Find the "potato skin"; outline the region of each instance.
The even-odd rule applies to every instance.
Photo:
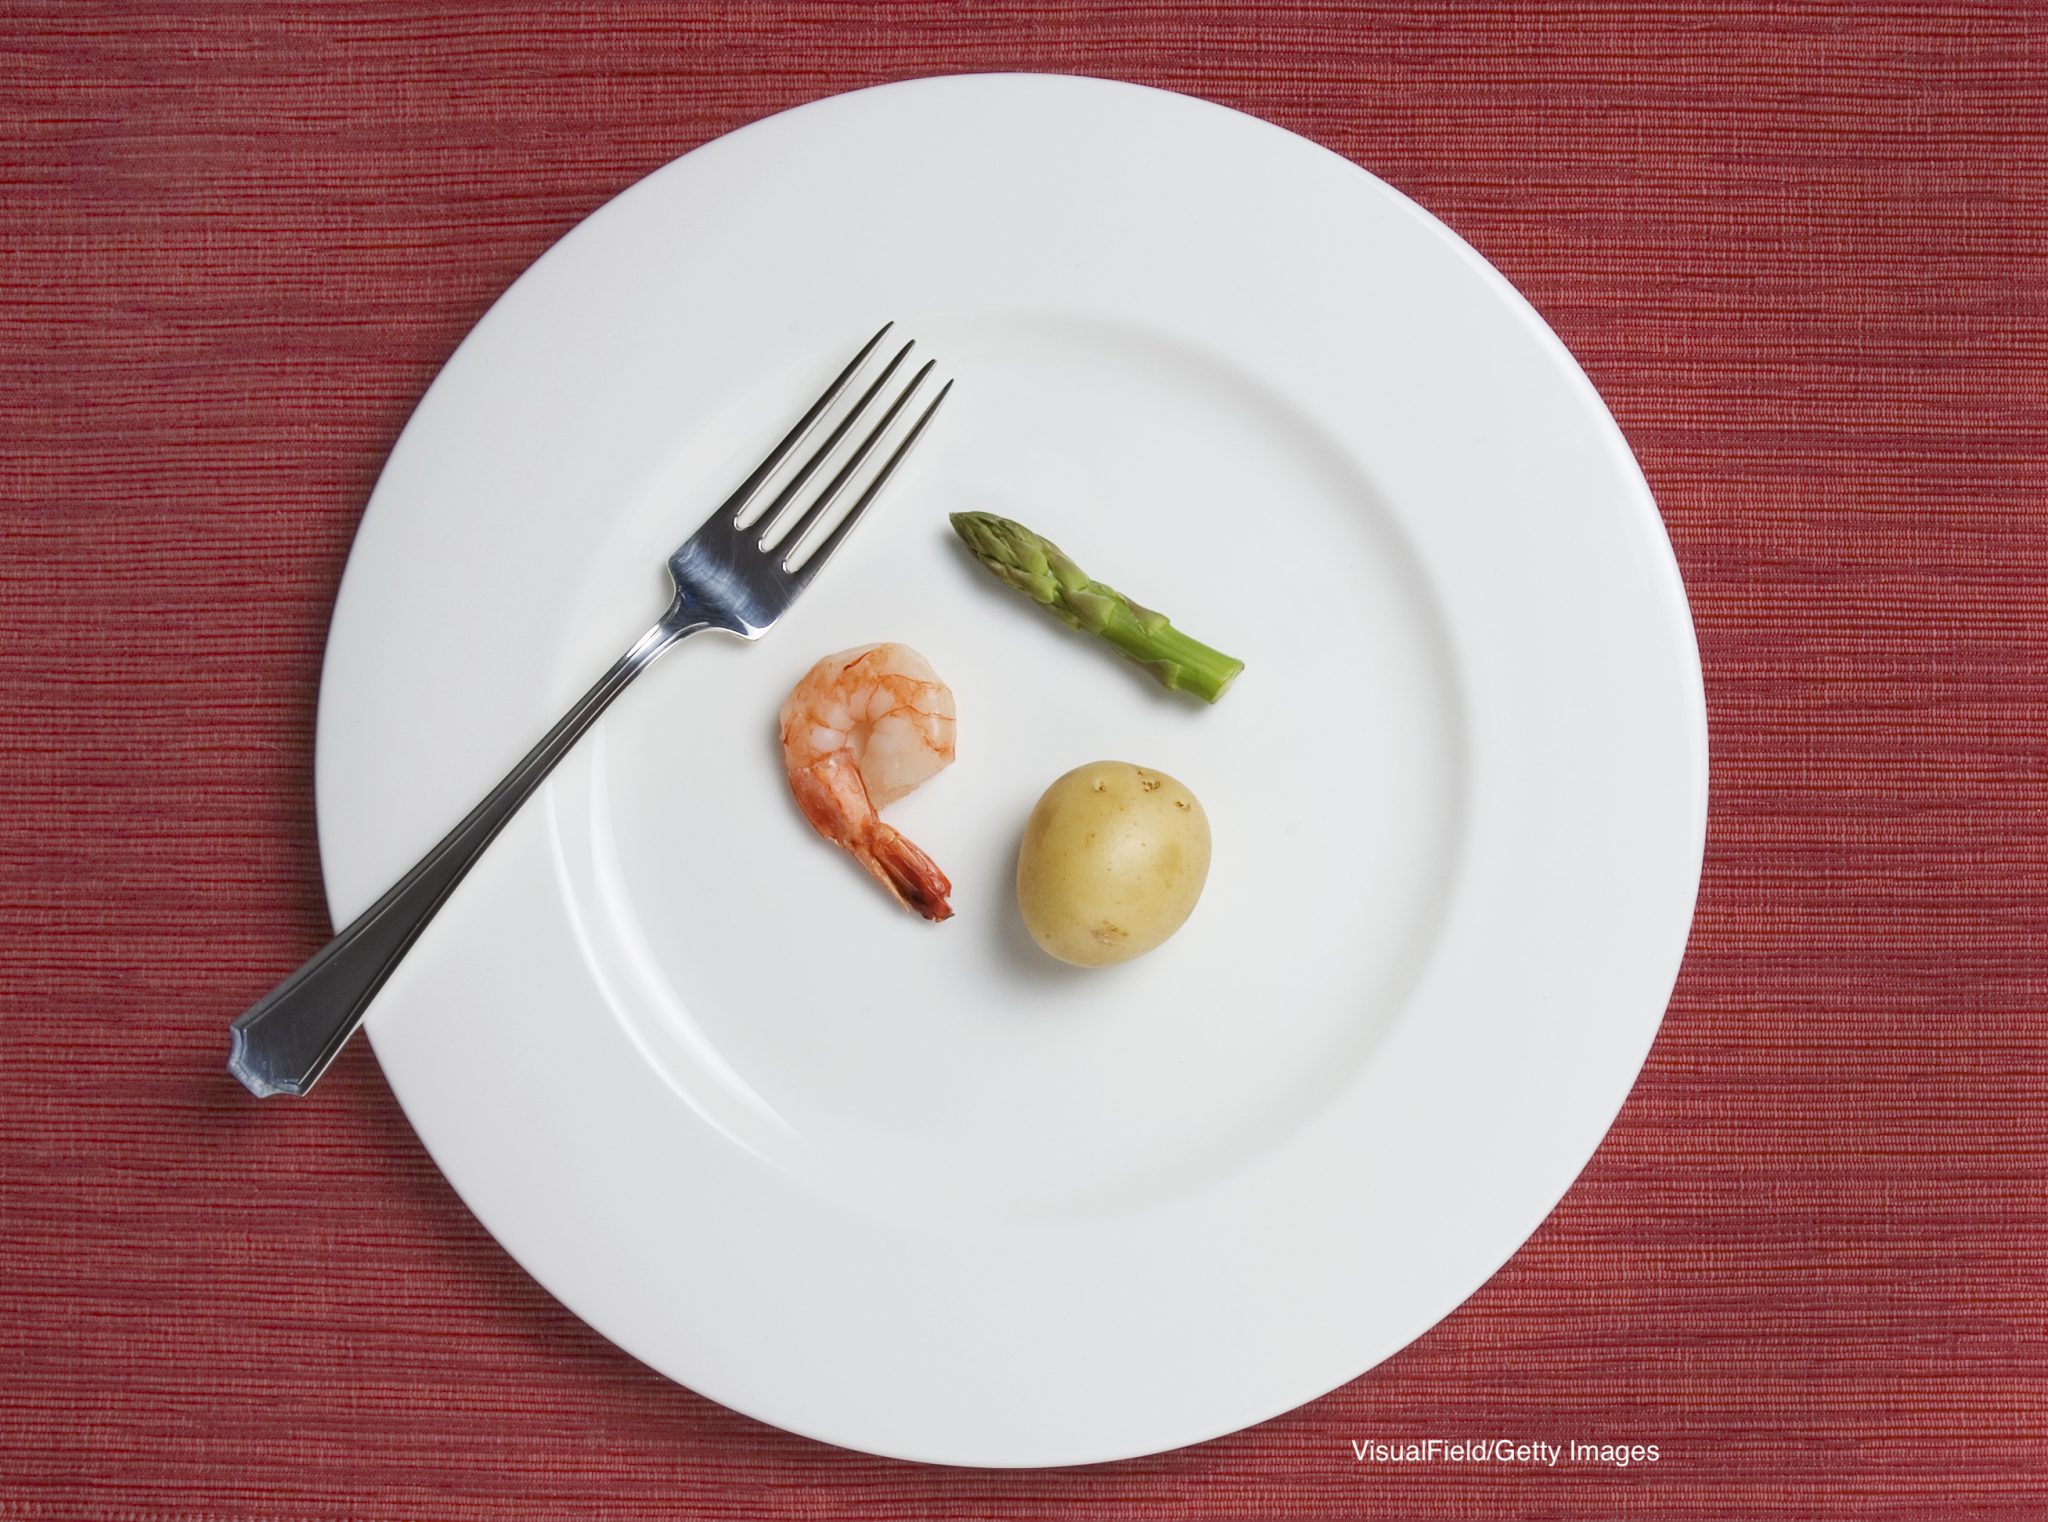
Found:
[[[1081,967],[1099,967],[1124,962],[1156,948],[1176,932],[1194,908],[1206,880],[1211,854],[1210,826],[1201,805],[1184,785],[1161,771],[1116,761],[1099,761],[1077,768],[1056,780],[1038,800],[1026,825],[1018,862],[1017,893],[1023,920],[1037,944],[1057,959]]]

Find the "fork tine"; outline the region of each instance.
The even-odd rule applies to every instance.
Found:
[[[793,534],[790,553],[783,559],[782,568],[805,586],[827,560],[839,549],[933,418],[952,388],[953,382],[949,380],[912,426],[862,494],[841,520],[820,542],[814,553],[791,573],[791,562],[802,547],[802,534]],[[923,378],[922,370],[899,401],[898,408]],[[888,425],[887,419],[873,437],[878,438]],[[802,525],[806,533],[815,522]]]
[[[858,399],[849,411],[779,493],[771,505],[752,525],[759,547],[766,550],[776,525],[804,487],[837,450],[847,434],[890,380],[915,346],[914,341],[905,343]]]
[[[776,548],[785,571],[806,536],[838,500],[862,465],[878,445],[934,366],[935,361],[927,361],[890,405],[873,428],[851,453],[830,483],[793,523]]]
[[[725,502],[719,513],[734,521],[743,514],[763,485],[803,442],[862,367],[894,325],[893,319],[879,329],[835,378],[790,431]]]

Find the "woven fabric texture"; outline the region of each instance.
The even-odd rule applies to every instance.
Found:
[[[0,49],[0,1519],[361,1518],[2024,1518],[2048,1508],[2048,84],[2048,15],[2027,4],[1391,7],[989,3],[124,7],[7,1]],[[991,68],[1107,74],[1211,97],[1329,144],[1420,200],[1505,271],[1579,355],[1639,454],[1678,548],[1706,662],[1714,763],[1706,873],[1690,952],[1661,1036],[1606,1145],[1535,1239],[1458,1313],[1375,1372],[1260,1428],[1167,1456],[1060,1473],[955,1472],[858,1456],[756,1425],[636,1365],[562,1310],[494,1245],[432,1168],[360,1044],[313,1103],[287,1113],[249,1101],[224,1073],[225,1021],[325,936],[309,782],[314,699],[330,605],[362,503],[411,406],[486,304],[558,236],[627,183],[707,139],[786,105],[893,78]],[[1352,1440],[1471,1435],[1657,1443],[1654,1465],[1360,1465]]]

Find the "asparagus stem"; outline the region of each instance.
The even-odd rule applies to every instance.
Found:
[[[1244,665],[1174,628],[1166,616],[1141,606],[1114,589],[1089,577],[1051,541],[1011,520],[987,513],[954,513],[949,519],[958,534],[987,569],[1074,627],[1093,632],[1147,670],[1168,689],[1190,692],[1214,704]]]

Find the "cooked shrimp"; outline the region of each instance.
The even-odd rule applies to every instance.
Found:
[[[822,837],[848,850],[899,902],[935,922],[951,916],[949,879],[923,851],[878,817],[878,809],[910,792],[954,760],[955,705],[950,691],[920,654],[901,644],[884,643],[842,651],[818,661],[791,692],[780,712],[780,730],[790,785],[800,809]]]

